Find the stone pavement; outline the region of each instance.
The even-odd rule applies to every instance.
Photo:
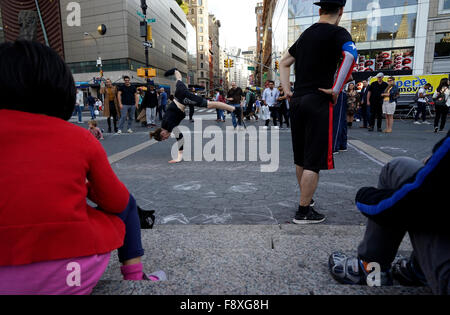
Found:
[[[351,225],[335,226],[320,225],[316,226],[271,225],[165,225],[143,233],[143,241],[146,252],[143,260],[146,271],[165,270],[169,281],[161,283],[141,282],[136,283],[121,281],[120,266],[115,253],[106,272],[94,291],[93,295],[108,295],[112,294],[129,295],[312,295],[349,294],[353,295],[418,294],[432,294],[428,288],[408,288],[397,285],[390,287],[370,288],[366,286],[348,286],[340,285],[329,276],[327,266],[328,255],[337,249],[352,254],[363,234],[364,227]],[[399,254],[408,255],[411,248],[409,242],[405,241]]]
[[[157,224],[155,230],[143,232],[143,243],[147,253],[144,258],[145,270],[149,272],[161,269],[168,273],[169,281],[159,284],[121,282],[117,257],[113,257],[106,273],[93,294],[350,294],[430,294],[429,289],[415,289],[398,286],[387,288],[350,287],[339,285],[328,275],[327,258],[334,251],[338,249],[353,255],[363,234],[366,220],[356,209],[354,200],[357,190],[364,186],[376,186],[382,165],[391,158],[402,155],[422,159],[429,155],[433,146],[445,133],[434,134],[430,125],[413,125],[411,121],[396,121],[393,134],[371,133],[356,126],[349,131],[349,151],[335,156],[336,170],[321,173],[321,181],[315,197],[318,211],[327,215],[327,222],[317,226],[295,226],[290,223],[297,209],[299,190],[294,171],[290,133],[287,129],[279,132],[279,169],[273,173],[261,173],[262,161],[246,162],[188,162],[169,166],[170,152],[175,140],[138,147],[149,141],[148,130],[135,125],[135,134],[110,135],[102,142],[109,157],[137,148],[113,163],[112,167],[143,208],[157,210]],[[226,125],[214,122],[216,116],[206,112],[195,117],[203,119],[203,128],[218,126],[223,129],[230,124],[229,116]],[[405,256],[409,255],[411,247],[406,237],[400,253]],[[257,140],[250,137],[247,144],[246,155],[248,160],[250,144]],[[193,130],[194,124],[184,121],[183,125]],[[211,139],[202,139],[203,146]],[[107,124],[101,120],[100,127]],[[366,150],[361,143],[371,149]]]

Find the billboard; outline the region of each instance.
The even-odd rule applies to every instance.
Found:
[[[430,83],[432,87],[426,92],[431,94],[435,92],[440,83],[441,79],[445,78],[449,78],[449,75],[423,75],[421,76],[393,76],[396,80],[396,84],[399,88],[401,95],[415,95],[419,89],[428,83]],[[377,80],[375,77],[370,80],[370,84]],[[383,81],[387,81],[389,76],[385,76]]]

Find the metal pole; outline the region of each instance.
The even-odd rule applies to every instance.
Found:
[[[50,47],[46,31],[44,23],[42,17],[39,5],[38,0],[35,0],[35,4],[36,4],[37,11],[40,21],[41,26],[43,33],[44,38],[47,46]]]
[[[147,18],[147,11],[148,7],[146,3],[146,0],[141,0],[141,5],[142,11],[144,15],[144,22],[146,22]],[[145,46],[145,51],[146,67],[148,70],[149,66],[149,50],[148,46]],[[150,83],[150,79],[147,75],[146,81],[147,79],[147,85],[151,84]],[[144,39],[147,40],[147,39],[148,38]]]

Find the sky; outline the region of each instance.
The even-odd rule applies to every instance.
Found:
[[[256,46],[256,35],[255,31],[256,27],[256,21],[255,8],[257,3],[263,1],[259,0],[208,0],[208,7],[209,13],[214,14],[221,22],[221,27],[219,33],[221,47],[225,48],[225,43],[227,48],[234,47],[238,47],[245,51],[251,46]]]

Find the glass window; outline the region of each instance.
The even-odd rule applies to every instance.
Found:
[[[438,13],[439,14],[449,13],[450,11],[450,0],[440,0],[440,5],[439,9],[440,9]]]
[[[437,35],[436,33],[435,48],[435,58],[440,58],[445,57],[449,58],[450,56],[450,33],[438,33]]]
[[[400,7],[413,5],[417,5],[418,1],[419,0],[356,0],[358,1],[353,1],[352,6],[352,11],[369,11],[373,8],[382,8],[380,9],[389,8]]]

